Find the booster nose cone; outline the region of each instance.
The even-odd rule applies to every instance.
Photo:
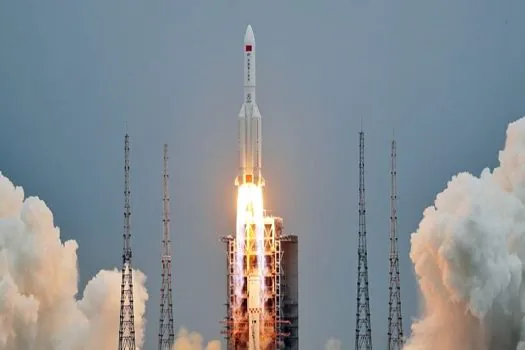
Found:
[[[255,40],[253,31],[251,25],[248,25],[246,30],[245,35],[244,41],[245,45],[255,45]]]

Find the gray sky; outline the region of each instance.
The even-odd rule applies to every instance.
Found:
[[[224,248],[217,238],[234,230],[237,116],[242,100],[242,45],[245,26],[252,23],[257,41],[258,100],[263,117],[263,143],[266,207],[284,217],[286,231],[300,236],[300,342],[305,349],[319,349],[329,336],[340,338],[345,349],[353,348],[355,321],[357,217],[357,135],[362,117],[365,125],[370,289],[374,345],[378,348],[386,347],[388,254],[389,144],[394,125],[398,144],[399,222],[404,323],[406,331],[417,313],[416,284],[409,258],[409,236],[417,227],[423,211],[454,173],[465,170],[478,174],[484,166],[496,166],[507,123],[525,114],[525,43],[524,2],[516,0],[488,1],[443,0],[439,1],[378,0],[336,1],[115,1],[64,2],[50,1],[5,1],[0,3],[0,170],[29,194],[41,196],[52,209],[63,238],[79,241],[80,289],[99,269],[120,266],[123,199],[123,137],[125,120],[132,138],[132,228],[135,266],[147,274],[150,299],[148,306],[147,348],[156,346],[160,276],[162,143],[170,143],[175,322],[212,339],[218,338],[225,303]]]

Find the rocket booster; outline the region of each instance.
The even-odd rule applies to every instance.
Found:
[[[262,135],[261,114],[256,102],[256,48],[254,34],[251,26],[249,24],[245,32],[244,43],[244,101],[241,107],[238,120],[239,130],[239,157],[240,165],[239,174],[234,183],[238,186],[247,183],[252,183],[262,187],[264,184],[261,171],[262,165]]]
[[[247,285],[248,293],[248,313],[249,331],[248,350],[257,350],[261,349],[260,343],[261,343],[262,313],[262,308],[260,296],[260,284],[261,282],[259,276],[253,275],[248,277],[248,287]]]

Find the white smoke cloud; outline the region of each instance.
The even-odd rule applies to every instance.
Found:
[[[445,190],[436,197],[434,206],[427,208],[417,231],[412,234],[410,255],[418,277],[424,305],[423,316],[412,325],[412,334],[404,349],[409,350],[443,349],[452,350],[504,350],[525,349],[525,286],[523,282],[525,257],[525,117],[509,125],[505,147],[499,154],[500,166],[491,173],[488,169],[483,170],[479,178],[467,173],[462,173],[452,178]]]
[[[221,350],[221,343],[217,340],[209,341],[206,346],[203,346],[203,337],[199,333],[195,332],[189,332],[185,327],[181,327],[177,336],[176,337],[175,342],[173,346],[173,350]]]
[[[120,300],[120,271],[101,271],[88,283],[80,300],[76,300],[78,279],[77,258],[76,251],[79,245],[73,240],[61,243],[59,229],[54,226],[52,213],[43,201],[35,197],[24,198],[24,190],[20,187],[16,187],[0,173],[0,350],[91,350],[95,349],[108,350],[117,348]],[[136,335],[136,340],[139,350],[143,342],[145,305],[148,295],[144,285],[146,278],[142,272],[134,270],[134,296]]]
[[[185,327],[181,327],[177,336],[176,337],[172,350],[221,350],[221,344],[219,340],[210,341],[204,346],[203,337],[197,332],[189,332]],[[338,339],[334,338],[330,338],[325,342],[324,350],[342,350],[342,342]]]
[[[338,339],[333,338],[329,338],[326,342],[324,348],[326,350],[341,350],[342,348],[342,342]]]

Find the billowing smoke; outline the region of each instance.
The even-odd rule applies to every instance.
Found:
[[[173,350],[221,350],[221,344],[219,340],[209,341],[206,346],[202,345],[204,344],[203,337],[199,333],[195,332],[189,332],[185,327],[181,327],[177,336],[174,343]],[[324,349],[327,350],[342,350],[342,344],[340,340],[333,338],[329,338],[325,344]]]
[[[91,350],[95,349],[112,350],[117,349],[120,300],[120,271],[100,271],[87,285],[81,299],[77,300],[78,271],[76,251],[79,245],[74,241],[61,242],[59,229],[54,226],[52,214],[44,202],[35,197],[24,198],[24,190],[20,187],[16,187],[0,173],[0,350]],[[146,276],[139,271],[134,271],[134,302],[137,345],[142,346],[144,334],[144,322],[145,305],[148,295],[144,285]]]
[[[340,340],[333,338],[329,338],[325,344],[324,349],[327,350],[341,350],[342,348],[342,343]]]
[[[500,166],[491,173],[488,169],[483,170],[479,178],[467,173],[462,173],[453,177],[444,191],[437,196],[434,206],[427,208],[417,231],[412,234],[410,256],[414,264],[423,299],[423,317],[412,325],[412,335],[404,349],[409,350],[443,349],[452,350],[506,350],[525,349],[525,286],[523,282],[525,257],[525,117],[509,125],[504,150],[499,153]]]
[[[181,327],[177,336],[174,343],[173,350],[221,350],[221,345],[219,340],[215,340],[208,342],[206,346],[203,346],[203,337],[199,333],[195,332],[189,332],[185,327]]]

